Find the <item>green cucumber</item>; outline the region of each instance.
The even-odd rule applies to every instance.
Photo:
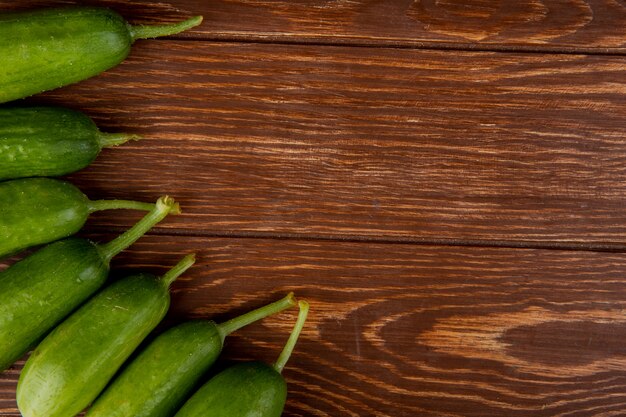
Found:
[[[308,302],[299,301],[300,313],[295,326],[284,349],[275,364],[271,366],[261,362],[253,362],[241,363],[228,368],[218,374],[201,387],[185,404],[174,417],[281,417],[287,397],[287,385],[281,373],[293,350],[306,320],[308,312]]]
[[[83,6],[69,6],[62,8],[55,8],[24,12],[0,14],[0,56],[2,60],[0,67],[0,104],[78,82],[96,75],[121,63],[128,55],[135,40],[172,35],[201,24],[202,18],[198,16],[179,23],[156,26],[130,26],[120,15],[109,9]]]
[[[188,255],[160,279],[150,274],[134,275],[118,281],[106,288],[90,300],[48,335],[35,350],[28,360],[20,376],[17,388],[17,398],[18,408],[24,417],[65,417],[77,415],[97,397],[124,362],[164,317],[170,305],[169,285],[195,263],[195,255]]]
[[[122,200],[105,200],[91,201],[76,187],[66,181],[44,178],[29,178],[9,181],[0,183],[0,258],[17,252],[28,247],[48,243],[74,234],[82,228],[90,214],[96,211],[111,209],[134,209],[148,211],[154,208],[153,204]]]
[[[178,212],[178,205],[170,197],[161,197],[151,211],[128,231],[106,244],[98,245],[86,239],[68,238],[48,245],[13,265],[0,273],[0,354],[0,371],[6,369],[24,354],[50,330],[101,287],[107,278],[110,262],[113,257],[133,243],[170,213]]]
[[[101,132],[92,120],[82,113],[61,107],[0,107],[0,181],[8,179],[43,176],[62,176],[83,169],[95,159],[103,148],[119,145],[129,140],[141,139],[138,135],[105,133]],[[0,22],[0,33],[2,28]]]
[[[225,337],[234,331],[256,321],[295,305],[293,293],[282,299],[221,324],[210,321],[194,321],[181,324],[160,335],[131,362],[96,401],[85,416],[91,417],[171,417],[189,396],[201,378],[217,359],[223,347]]]

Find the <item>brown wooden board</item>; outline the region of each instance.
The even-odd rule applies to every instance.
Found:
[[[487,242],[570,242],[596,245],[626,240],[626,142],[626,85],[624,75],[626,57],[485,53],[278,45],[238,44],[176,41],[152,41],[139,43],[131,58],[119,67],[89,81],[36,98],[30,103],[53,103],[87,111],[104,129],[132,131],[148,139],[104,152],[93,166],[71,178],[92,197],[154,199],[161,193],[171,193],[180,200],[187,214],[169,225],[169,232],[208,235],[241,234],[288,235],[336,238],[474,241]],[[109,213],[90,224],[105,227],[125,225],[131,222],[118,213]]]
[[[267,1],[263,0],[234,1],[230,0],[179,0],[158,2],[111,0],[102,1],[28,0],[15,1],[3,0],[0,4],[0,10],[11,10],[70,4],[110,5],[131,20],[140,23],[155,23],[197,14],[205,15],[205,24],[183,36],[202,39],[242,40],[344,44],[515,50],[583,51],[597,53],[622,53],[626,51],[626,5],[623,0],[405,0],[360,0],[356,1],[298,0]]]
[[[285,416],[521,416],[615,416],[624,412],[626,383],[626,317],[626,255],[586,252],[459,247],[264,239],[235,239],[149,236],[115,261],[115,277],[140,269],[160,273],[187,252],[198,251],[198,264],[174,285],[170,323],[192,318],[214,317],[223,320],[292,292],[311,302],[311,317],[285,374],[291,387]],[[294,310],[237,333],[228,342],[224,358],[236,360],[260,359],[274,361],[294,321]],[[15,416],[14,389],[20,366],[0,376],[0,415]]]
[[[200,13],[206,17],[201,27],[167,40],[137,42],[127,63],[93,79],[19,104],[59,104],[87,112],[106,130],[139,133],[147,139],[104,152],[90,168],[68,177],[93,198],[153,199],[168,193],[181,201],[185,215],[169,219],[114,263],[114,278],[141,269],[161,273],[184,253],[198,251],[199,264],[174,286],[171,313],[161,329],[186,319],[212,317],[223,320],[294,291],[313,305],[310,320],[285,374],[291,387],[285,416],[409,416],[606,417],[624,415],[626,384],[625,336],[626,208],[626,79],[626,3],[622,0],[418,0],[414,1],[228,0],[120,1],[0,0],[0,11],[78,3],[112,6],[135,24],[169,22]],[[244,329],[231,338],[219,367],[232,360],[275,359],[293,324],[295,310]],[[95,214],[87,225],[87,235],[104,240],[136,221],[140,214],[123,211]],[[23,361],[0,376],[0,416],[17,416],[15,386]]]

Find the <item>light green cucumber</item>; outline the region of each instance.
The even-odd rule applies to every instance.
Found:
[[[119,145],[131,140],[141,139],[137,135],[118,133],[102,133],[92,120],[83,113],[60,107],[0,107],[0,181],[10,179],[47,176],[62,176],[87,167],[98,155],[102,149]]]
[[[148,211],[154,208],[154,204],[123,200],[105,200],[91,201],[76,187],[68,182],[46,178],[29,178],[8,181],[0,183],[0,258],[12,254],[29,247],[49,243],[74,234],[82,228],[90,214],[97,211],[112,209],[134,209]]]
[[[293,293],[282,299],[220,324],[210,321],[194,321],[181,324],[167,331],[159,336],[129,364],[96,401],[87,413],[87,417],[171,417],[191,394],[202,376],[207,372],[219,355],[223,347],[225,337],[234,331],[256,321],[295,305]]]
[[[128,231],[106,244],[98,245],[86,239],[72,238],[64,239],[48,245],[13,265],[0,273],[0,356],[0,371],[7,368],[23,355],[49,332],[56,325],[97,291],[104,283],[108,274],[110,261],[117,254],[132,244],[156,224],[165,218],[170,212],[178,213],[178,205],[170,197],[161,197],[151,211]]]
[[[0,14],[0,56],[2,60],[0,67],[0,103],[11,101],[87,79],[119,64],[128,56],[132,45],[136,40],[171,35],[178,33],[198,25],[203,20],[199,16],[179,23],[156,26],[131,26],[121,16],[110,9],[84,6],[67,6],[69,7],[43,9],[32,11]]]
[[[281,417],[287,397],[287,385],[281,374],[294,348],[306,320],[309,306],[305,301],[299,301],[300,313],[293,331],[286,345],[275,364],[271,366],[261,362],[250,362],[237,364],[219,373],[202,386],[185,404],[174,417]]]
[[[160,278],[147,274],[134,275],[118,281],[103,290],[73,314],[46,337],[29,358],[20,376],[17,389],[18,408],[24,417],[65,417],[77,415],[94,400],[125,361],[166,314],[170,304],[169,285],[195,263],[195,255],[188,255],[166,274]]]

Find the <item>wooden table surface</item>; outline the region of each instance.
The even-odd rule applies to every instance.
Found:
[[[129,59],[118,67],[88,81],[27,100],[31,103],[59,104],[87,112],[104,130],[135,132],[147,139],[104,152],[90,168],[69,177],[91,197],[151,200],[166,192],[179,200],[186,214],[166,221],[114,262],[115,274],[143,269],[161,273],[183,254],[198,251],[199,264],[174,285],[169,324],[194,317],[225,319],[294,291],[313,305],[310,319],[288,368],[289,398],[284,416],[566,416],[626,416],[626,58],[626,2],[622,0],[328,0],[19,1],[0,0],[0,11],[74,3],[111,5],[133,23],[170,22],[201,13],[206,19],[197,29],[168,39],[137,42]],[[296,317],[293,310],[240,331],[228,341],[223,360],[275,359]],[[82,235],[105,241],[137,220],[138,213],[110,212],[93,216]],[[23,361],[0,376],[0,416],[17,416],[14,389]]]

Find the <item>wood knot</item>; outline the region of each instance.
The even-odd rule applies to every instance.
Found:
[[[517,312],[495,313],[483,316],[455,316],[437,320],[430,329],[419,335],[419,342],[438,352],[473,360],[477,359],[499,362],[520,372],[530,373],[544,376],[559,377],[565,374],[569,376],[583,376],[611,370],[623,370],[626,365],[626,346],[622,346],[626,335],[626,317],[622,309],[610,310],[590,310],[559,312],[534,307]]]
[[[454,37],[459,37],[472,41],[480,41],[487,38],[504,37],[524,38],[526,42],[535,43],[542,43],[548,40],[571,34],[592,21],[593,15],[591,7],[583,0],[569,0],[570,5],[562,8],[568,12],[554,15],[543,0],[523,0],[506,2],[499,0],[415,0],[407,12],[407,16],[423,24],[425,29],[429,31]]]
[[[552,321],[535,325],[514,327],[505,331],[500,340],[505,343],[508,354],[525,361],[557,366],[579,366],[591,364],[595,362],[609,360],[617,355],[626,358],[626,346],[624,342],[626,335],[626,322],[609,323],[592,321]]]

